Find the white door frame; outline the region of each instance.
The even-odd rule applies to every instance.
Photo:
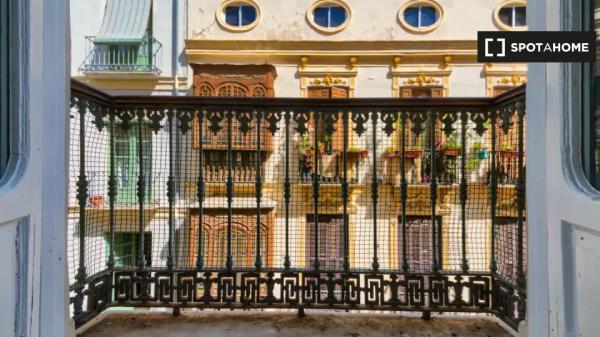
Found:
[[[2,249],[5,253],[0,278],[5,281],[0,288],[0,304],[5,310],[0,317],[0,330],[9,337],[56,337],[73,335],[68,310],[68,288],[66,274],[66,219],[68,142],[69,136],[68,113],[70,53],[69,48],[69,0],[17,0],[10,3],[19,7],[18,41],[10,49],[19,51],[19,65],[14,67],[15,75],[20,77],[13,100],[13,119],[15,126],[11,128],[11,160],[8,173],[0,185],[0,229],[4,235],[14,235],[14,239],[4,236]]]
[[[600,288],[589,286],[600,278],[600,268],[598,262],[589,256],[600,256],[600,193],[592,188],[583,174],[580,146],[581,125],[579,94],[581,87],[579,73],[570,64],[529,64],[529,81],[527,91],[527,169],[528,232],[528,314],[529,336],[593,337],[600,331],[600,320],[597,319],[600,305]],[[572,27],[578,20],[580,0],[528,0],[528,13],[529,29],[533,31],[540,30],[557,31]]]

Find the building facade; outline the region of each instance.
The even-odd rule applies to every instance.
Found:
[[[525,1],[384,0],[373,6],[362,1],[277,1],[263,0],[189,1],[183,6],[148,0],[135,6],[130,1],[109,0],[102,4],[82,1],[72,4],[72,11],[94,11],[97,21],[78,22],[73,15],[73,46],[84,43],[86,35],[96,35],[85,55],[73,52],[73,77],[112,94],[172,94],[198,96],[327,98],[368,98],[493,97],[528,81],[525,64],[479,64],[476,59],[476,32],[486,30],[526,30]],[[232,176],[234,183],[232,245],[234,267],[254,267],[258,244],[263,266],[282,267],[287,260],[296,268],[309,268],[319,259],[322,269],[342,269],[345,259],[342,247],[348,246],[350,268],[369,269],[374,263],[372,251],[378,252],[377,263],[382,270],[401,269],[404,251],[411,270],[426,272],[434,259],[442,270],[460,270],[466,257],[471,272],[490,270],[491,219],[484,213],[489,207],[490,151],[495,142],[500,179],[497,221],[507,225],[498,228],[497,239],[511,243],[516,234],[515,184],[517,177],[517,131],[498,132],[494,143],[488,122],[481,133],[474,131],[477,121],[468,121],[466,142],[460,140],[461,121],[442,122],[441,113],[433,134],[415,129],[416,120],[388,135],[367,122],[364,132],[357,132],[351,122],[347,143],[343,140],[341,116],[330,131],[325,120],[308,119],[305,133],[292,128],[290,151],[285,152],[286,133],[269,133],[265,124],[259,146],[255,121],[247,134],[238,130],[241,122],[233,120]],[[110,135],[94,126],[93,117],[88,116],[87,145],[97,148],[85,158],[90,191],[87,228],[88,274],[103,269],[112,250],[117,265],[134,265],[142,241],[147,266],[196,266],[200,255],[206,268],[226,267],[228,222],[227,183],[228,177],[227,128],[213,131],[209,120],[192,120],[188,134],[173,131],[166,122],[153,126],[150,120],[139,134],[135,126],[120,125],[114,135],[114,162],[117,172],[116,235],[113,248],[109,247],[108,179]],[[144,197],[144,241],[137,236],[140,212],[136,213],[139,157],[144,161],[142,177],[149,187]],[[284,157],[289,157],[292,204],[288,217],[284,217]],[[176,214],[168,213],[169,162],[175,162]],[[514,276],[516,257],[513,249],[501,254],[501,273]],[[313,184],[316,175],[320,179],[319,233],[316,241]],[[175,217],[175,261],[168,261],[168,217]],[[407,170],[408,201],[402,225],[400,166]],[[195,202],[198,193],[195,174],[202,170],[206,179],[203,213]],[[77,237],[76,187],[71,183],[71,238]],[[349,202],[345,213],[339,189],[344,175],[349,181]],[[461,210],[459,182],[464,178],[469,183],[466,210]],[[255,182],[259,170],[264,182],[258,217]],[[465,212],[469,245],[461,248],[461,212]],[[79,159],[76,151],[71,152],[71,179],[76,182]],[[433,224],[430,186],[433,178],[438,184]],[[371,203],[373,181],[377,181],[380,208],[374,210]],[[71,261],[77,261],[78,242],[73,238],[70,253]],[[78,135],[80,125],[72,120],[72,135]],[[156,41],[162,45],[162,61],[158,61]],[[402,160],[398,154],[403,145],[408,155]],[[433,162],[437,165],[438,177],[431,176]],[[285,228],[293,244],[284,244]],[[72,136],[71,147],[79,147],[77,136]],[[349,226],[348,237],[342,234],[345,220]],[[174,152],[167,151],[170,141],[177,145]],[[345,170],[341,158],[345,148],[347,157]],[[260,217],[260,236],[255,224]],[[118,22],[136,22],[132,27]]]

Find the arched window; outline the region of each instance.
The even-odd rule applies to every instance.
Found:
[[[398,15],[398,19],[401,24],[406,30],[417,33],[426,33],[434,30],[440,25],[444,14],[441,6],[433,0],[417,0],[415,1],[410,1],[404,4],[400,9]]]
[[[267,96],[267,92],[265,88],[262,86],[258,85],[253,89],[253,93],[252,96],[255,97],[265,97]]]
[[[494,14],[494,20],[497,26],[502,29],[507,30],[523,30],[527,28],[526,13],[526,0],[507,0],[502,2],[501,2],[499,6],[495,9]]]
[[[242,32],[247,31],[253,28],[257,25],[260,18],[260,8],[253,0],[226,0],[218,7],[216,15],[218,23],[224,28],[230,31],[237,32]]]
[[[320,0],[315,2],[312,6],[310,6],[307,12],[307,19],[311,26],[312,26],[318,31],[325,33],[336,33],[344,29],[349,23],[351,15],[350,7],[342,1],[338,0]]]
[[[248,90],[243,86],[239,84],[235,83],[228,83],[219,87],[218,92],[218,96],[233,97],[244,97],[248,96]]]
[[[213,96],[213,89],[207,84],[201,84],[198,89],[198,96],[202,96],[205,97],[209,96]]]

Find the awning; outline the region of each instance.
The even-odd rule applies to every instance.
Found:
[[[100,30],[95,39],[95,43],[137,43],[141,42],[145,35],[148,27],[151,9],[151,0],[107,0],[105,12]]]

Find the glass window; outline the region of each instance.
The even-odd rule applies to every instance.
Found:
[[[596,189],[600,190],[600,69],[597,62],[592,63],[587,63],[582,65],[582,115],[582,162],[585,173],[591,183]],[[600,0],[585,0],[583,3],[584,7],[582,25],[584,30],[600,32]],[[597,48],[596,54],[599,55]]]
[[[240,27],[246,26],[252,24],[256,20],[257,16],[257,11],[255,7],[250,5],[234,5],[232,6],[227,6],[225,9],[225,22],[231,26]]]
[[[139,168],[138,153],[138,141],[137,127],[133,127],[127,131],[117,128],[115,134],[115,158],[117,189],[117,204],[133,204],[137,203],[137,184]],[[151,159],[152,146],[151,137],[151,130],[147,127],[143,129],[142,140],[143,167],[146,184],[146,201],[150,201],[151,189]]]
[[[499,18],[501,22],[508,26],[513,27],[521,27],[526,26],[526,6],[508,6],[500,9],[498,13]]]
[[[11,28],[9,18],[9,5],[10,1],[0,1],[0,178],[3,176],[8,164],[10,149],[10,109],[10,89],[11,85],[10,68],[10,44]]]
[[[434,7],[428,6],[417,6],[407,8],[404,12],[404,20],[410,25],[417,28],[421,28],[428,27],[432,25],[437,22],[438,18],[438,14]]]
[[[343,7],[339,6],[322,6],[324,7],[319,7],[314,10],[313,13],[314,22],[318,25],[325,28],[335,28],[340,26],[347,21],[347,12]]]
[[[115,266],[120,267],[135,266],[137,263],[138,252],[140,241],[139,233],[135,232],[120,232],[115,233],[114,250]],[[146,260],[146,266],[151,266],[151,233],[144,233],[144,245],[143,250]],[[110,233],[105,233],[106,247],[106,257],[110,255],[111,248],[110,243]]]

